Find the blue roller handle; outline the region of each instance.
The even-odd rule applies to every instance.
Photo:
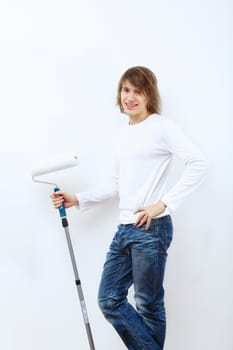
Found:
[[[65,207],[63,202],[62,205],[59,209],[59,213],[61,218],[67,217],[66,216],[66,212]],[[54,192],[57,192],[61,190],[57,187],[55,187],[54,190]]]

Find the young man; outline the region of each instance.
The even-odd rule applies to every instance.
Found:
[[[122,129],[116,145],[116,155],[115,170],[107,186],[96,191],[82,192],[75,195],[70,195],[64,192],[59,192],[51,195],[55,207],[59,208],[63,200],[66,208],[77,205],[83,210],[90,208],[110,197],[119,195],[120,223],[109,249],[103,271],[99,291],[98,299],[99,305],[106,319],[112,324],[129,350],[162,350],[165,340],[166,320],[163,283],[167,253],[173,234],[173,227],[169,209],[174,211],[183,201],[186,197],[198,187],[205,177],[207,172],[207,164],[205,158],[197,148],[169,118],[160,115],[160,99],[156,77],[147,67],[131,67],[124,73],[119,82],[117,102],[122,113],[128,114],[128,121]],[[179,181],[167,192],[166,182],[173,154],[182,158],[185,164],[185,169]],[[127,300],[128,289],[134,284],[136,309]]]

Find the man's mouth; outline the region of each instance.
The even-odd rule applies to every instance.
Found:
[[[132,109],[137,107],[138,105],[139,104],[126,103],[125,104],[128,109]]]

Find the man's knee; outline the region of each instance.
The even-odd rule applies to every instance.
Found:
[[[111,298],[98,298],[98,304],[100,309],[106,318],[107,317],[110,315],[113,308],[113,303]]]
[[[98,298],[98,303],[99,307],[104,315],[106,317],[110,316],[119,306],[122,302],[122,300],[118,300],[113,298],[114,297],[106,297],[104,298]]]

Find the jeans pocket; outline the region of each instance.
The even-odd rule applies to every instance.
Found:
[[[141,225],[143,226],[137,227],[135,225],[135,229],[142,233],[146,234],[150,234],[154,235],[155,233],[155,226],[153,225],[150,226],[149,229],[146,229],[146,224]]]
[[[167,215],[167,216],[152,220],[151,224],[148,230],[146,230],[146,223],[139,227],[135,227],[136,230],[146,237],[153,239],[160,242],[160,248],[163,252],[167,250],[169,247],[172,241],[173,235],[173,225],[172,220],[170,215]]]

